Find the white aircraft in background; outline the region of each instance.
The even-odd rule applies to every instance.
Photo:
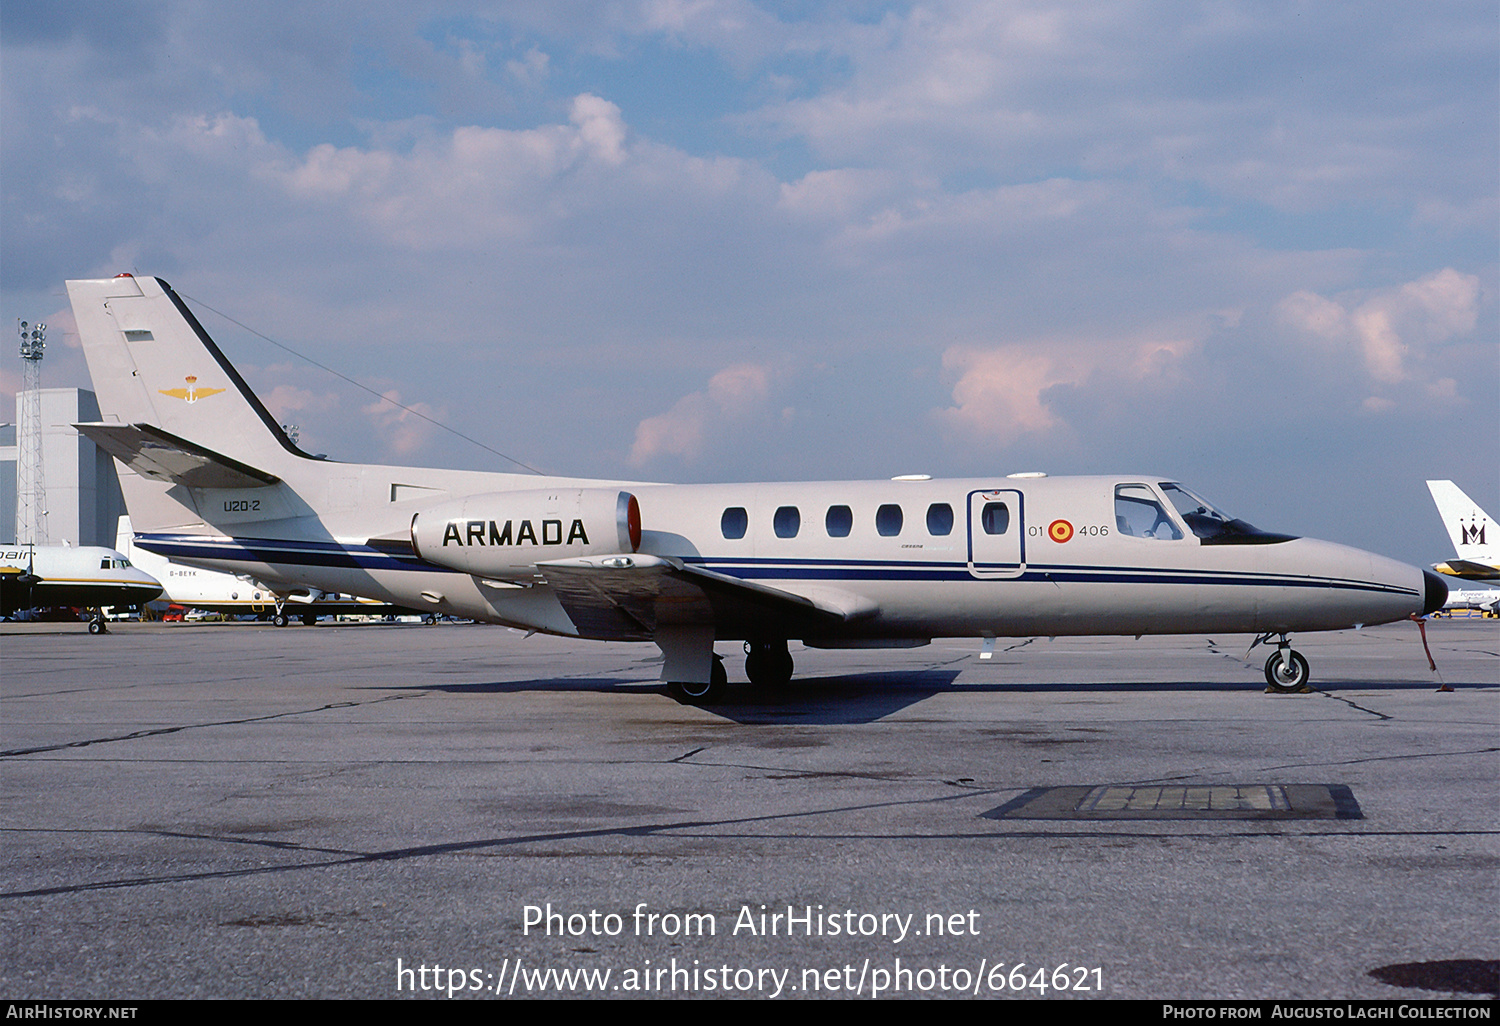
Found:
[[[1279,638],[1265,671],[1272,689],[1301,690],[1308,678],[1308,661],[1290,648],[1289,633],[1389,622],[1439,609],[1448,589],[1436,574],[1341,545],[1265,532],[1226,515],[1169,478],[1143,474],[1066,478],[1025,475],[955,480],[676,485],[338,463],[308,456],[291,442],[174,291],[160,279],[122,276],[67,285],[104,421],[76,427],[121,462],[121,483],[140,546],[178,561],[249,575],[272,585],[298,583],[565,637],[655,642],[664,655],[662,677],[681,700],[711,702],[727,679],[715,640],[744,641],[751,683],[781,683],[793,675],[788,640],[819,648],[907,647],[944,637],[1115,635],[1227,632]]]
[[[162,585],[153,577],[132,565],[123,553],[106,547],[54,545],[9,545],[0,550],[0,616],[32,609],[74,607],[97,610],[102,607],[140,605],[155,599],[162,591]],[[97,634],[106,631],[103,615],[96,611],[89,619],[89,632]]]
[[[279,627],[287,626],[294,617],[310,627],[323,615],[358,614],[375,616],[417,612],[377,601],[301,588],[279,592],[247,575],[239,575],[171,562],[167,558],[135,545],[130,516],[121,516],[117,526],[117,547],[132,563],[162,582],[163,598],[180,606],[233,615],[256,615],[268,618]]]
[[[1500,538],[1496,537],[1495,524],[1492,518],[1451,481],[1426,481],[1444,525],[1456,550],[1457,558],[1433,565],[1441,573],[1472,580],[1500,580]]]
[[[1444,612],[1460,609],[1476,609],[1491,616],[1500,616],[1500,585],[1487,585],[1481,581],[1472,586],[1451,589],[1443,608]]]

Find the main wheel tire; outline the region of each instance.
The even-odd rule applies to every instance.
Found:
[[[1268,686],[1273,691],[1279,693],[1296,693],[1306,688],[1310,675],[1309,663],[1300,653],[1287,649],[1285,657],[1280,649],[1270,656],[1265,665],[1265,674]]]
[[[671,682],[668,686],[670,693],[681,703],[691,705],[707,705],[717,703],[722,696],[720,687],[710,682]]]
[[[315,626],[318,621],[317,615],[312,613],[307,613],[302,616],[301,619],[302,624],[306,626]]]
[[[727,673],[722,658],[715,654],[713,659],[710,682],[670,682],[668,687],[673,696],[681,703],[694,705],[706,705],[715,704],[723,700],[727,687]]]
[[[746,643],[747,654],[745,665],[745,672],[751,683],[757,687],[772,688],[784,687],[790,682],[794,671],[793,659],[783,643]]]

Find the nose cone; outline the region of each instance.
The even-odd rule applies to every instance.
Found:
[[[122,575],[127,586],[136,596],[134,600],[141,602],[152,601],[163,594],[164,588],[157,579],[133,566],[123,571]]]
[[[1428,615],[1442,608],[1447,600],[1449,592],[1447,584],[1440,575],[1429,571],[1423,571],[1424,581],[1424,594],[1423,615]]]
[[[1335,630],[1393,622],[1441,607],[1447,596],[1447,588],[1438,576],[1411,565],[1343,545],[1311,539],[1300,539],[1288,542],[1254,547],[1262,551],[1263,569],[1284,575],[1293,585],[1277,592],[1265,591],[1258,596],[1258,622],[1262,631],[1288,630]]]

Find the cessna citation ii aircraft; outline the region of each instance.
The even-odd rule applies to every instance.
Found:
[[[406,606],[569,637],[656,643],[664,655],[662,677],[685,702],[720,698],[726,677],[714,641],[744,641],[747,675],[753,684],[780,684],[793,675],[788,639],[819,648],[909,647],[940,637],[995,637],[1223,632],[1279,639],[1265,669],[1271,689],[1299,691],[1309,677],[1308,661],[1290,648],[1288,634],[1389,622],[1440,609],[1447,591],[1438,575],[1342,545],[1264,532],[1221,512],[1183,486],[1154,475],[1058,478],[1030,475],[959,480],[673,485],[336,463],[307,455],[292,443],[171,287],[159,279],[121,276],[66,285],[105,422],[76,427],[121,463],[121,483],[140,546],[179,562],[380,599]]]

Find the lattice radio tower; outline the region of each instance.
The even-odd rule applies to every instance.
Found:
[[[45,324],[31,324],[20,320],[20,355],[24,362],[24,369],[21,416],[18,428],[17,501],[17,540],[20,544],[45,545],[48,539],[46,501],[42,455],[41,392],[40,366],[45,346]]]

